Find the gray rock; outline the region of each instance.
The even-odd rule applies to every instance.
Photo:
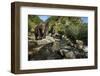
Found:
[[[57,38],[53,44],[52,49],[55,50],[59,50],[60,48],[60,43],[58,39]]]
[[[76,40],[76,43],[75,48],[82,49],[84,48],[83,41],[79,40]]]
[[[64,56],[65,59],[74,59],[75,57],[75,53],[74,55],[73,51],[68,50],[64,49],[61,49],[60,52],[61,55]]]
[[[75,54],[71,51],[66,53],[65,54],[65,58],[70,59],[75,59]]]
[[[65,54],[66,53],[70,50],[62,49],[60,49],[60,53],[63,57]]]
[[[88,46],[84,47],[83,51],[84,49],[84,52],[88,52],[88,47],[86,47]]]
[[[54,38],[49,36],[46,36],[46,38],[41,40],[37,40],[37,44],[40,45],[44,45],[55,42]]]

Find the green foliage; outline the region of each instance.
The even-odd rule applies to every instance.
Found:
[[[34,15],[28,15],[28,30],[29,32],[33,32],[36,25],[37,25],[42,22],[43,22],[38,16]]]
[[[45,22],[46,24],[47,22],[49,26],[49,30],[47,31],[50,31],[51,27],[54,26],[55,31],[60,34],[65,35],[73,42],[75,43],[76,40],[81,40],[87,45],[88,34],[87,30],[88,32],[88,24],[87,23],[83,23],[83,20],[82,22],[81,17],[73,17],[59,16],[50,16]],[[28,28],[29,32],[35,31],[34,30],[35,26],[41,23],[42,22],[44,22],[38,17],[40,16],[29,15],[28,18]]]
[[[88,27],[86,23],[84,23],[83,26],[82,25],[80,31],[78,35],[78,39],[82,40],[83,41],[85,45],[87,45],[88,39]]]
[[[79,26],[71,25],[67,27],[66,28],[66,33],[65,33],[68,38],[70,38],[74,43],[77,38],[79,33],[79,28],[80,30]]]
[[[49,22],[49,26],[55,25],[55,29],[57,33],[58,31],[58,33],[63,35],[64,33],[70,40],[71,38],[71,41],[75,43],[77,39],[78,40],[82,40],[86,45],[87,43],[87,39],[88,39],[87,35],[88,37],[87,32],[88,28],[86,27],[88,26],[87,23],[83,23],[83,20],[82,22],[81,17],[70,17],[60,16],[62,17],[58,16],[51,16],[47,21]]]

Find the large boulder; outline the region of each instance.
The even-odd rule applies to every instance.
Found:
[[[75,48],[79,49],[83,49],[84,48],[83,41],[79,40],[76,40],[76,43]]]
[[[75,55],[73,51],[64,49],[62,49],[61,48],[60,53],[65,59],[75,59]]]
[[[28,50],[30,51],[28,53],[29,53],[29,57],[32,58],[34,55],[36,56],[36,55],[39,56],[39,54],[41,53],[41,55],[43,54],[44,57],[45,53],[48,54],[48,49],[50,49],[52,51],[52,45],[53,45],[53,43],[56,41],[54,39],[53,37],[50,37],[50,36],[46,36],[46,38],[41,40],[28,40]],[[42,54],[41,52],[43,52]],[[40,51],[42,51],[40,52]]]
[[[83,51],[87,53],[88,51],[88,46],[85,46],[83,50],[85,50]]]
[[[73,51],[68,51],[70,52],[65,53],[65,58],[74,59],[75,59],[75,55]]]
[[[55,52],[56,51],[60,49],[60,39],[55,39],[55,43],[54,41],[52,48]]]
[[[55,42],[54,38],[49,36],[46,36],[46,38],[41,40],[37,40],[36,43],[37,41],[37,45],[44,45],[49,44]]]
[[[44,46],[51,43],[54,43],[55,41],[53,37],[46,36],[46,38],[41,40],[28,40],[28,46],[29,50],[30,50],[41,47],[42,46]]]

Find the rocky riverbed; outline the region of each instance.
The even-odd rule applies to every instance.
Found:
[[[54,38],[50,36],[46,36],[46,38],[41,40],[35,40],[33,35],[33,38],[32,36],[30,37],[29,35],[28,46],[28,60],[45,60],[60,59],[72,59],[87,58],[88,56],[88,47],[83,45],[81,41],[78,40],[76,44],[73,44],[69,39],[65,38],[60,39]],[[80,43],[80,44],[77,43],[81,42]]]

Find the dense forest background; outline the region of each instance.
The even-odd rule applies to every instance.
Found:
[[[40,24],[41,22],[48,23],[49,27],[49,31],[52,25],[55,25],[55,31],[58,32],[58,33],[63,35],[63,34],[67,36],[72,42],[75,42],[75,40],[82,40],[86,46],[87,44],[88,39],[87,41],[88,37],[88,23],[84,22],[82,19],[82,17],[76,17],[62,16],[50,16],[44,21],[39,17],[41,16],[35,15],[28,15],[28,31],[29,33],[33,33],[36,26]]]

